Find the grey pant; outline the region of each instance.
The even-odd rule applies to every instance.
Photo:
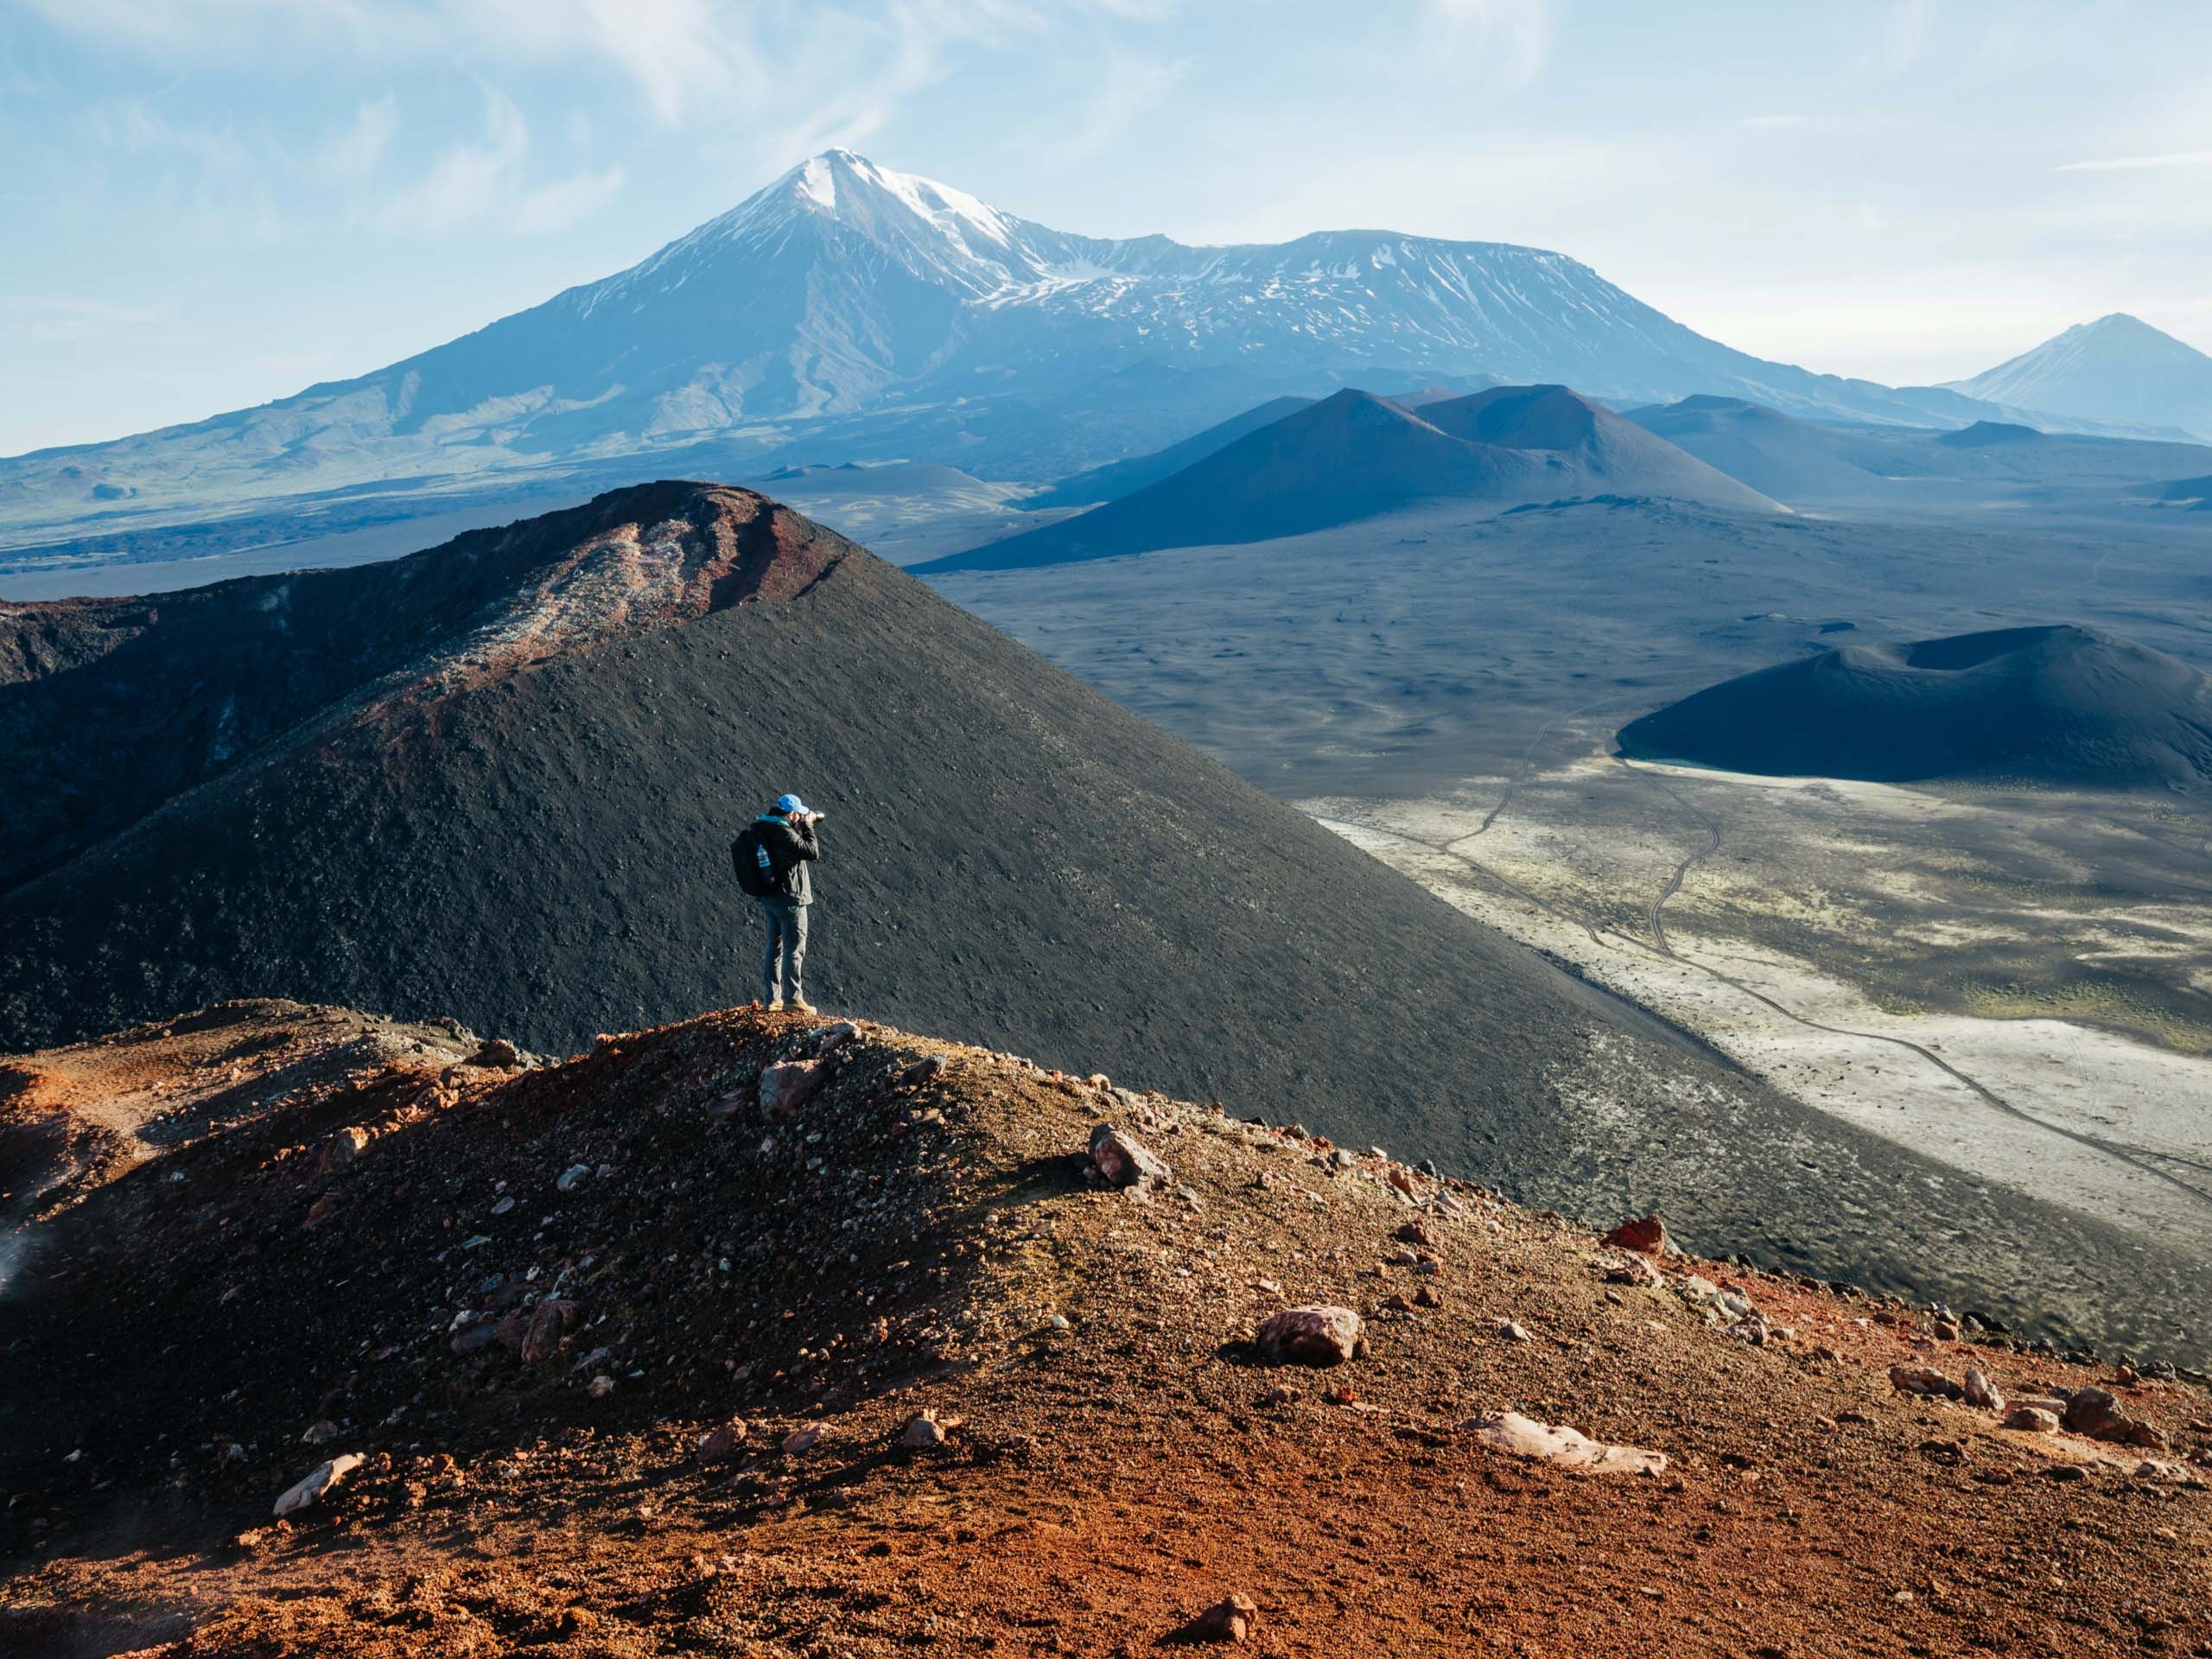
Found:
[[[765,1002],[803,1001],[802,974],[808,931],[807,906],[779,898],[759,900],[766,922],[766,944],[761,964]]]

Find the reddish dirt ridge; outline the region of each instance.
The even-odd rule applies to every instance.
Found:
[[[397,1027],[336,1010],[239,1004],[13,1063],[1,1098],[12,1192],[40,1192],[0,1311],[0,1649],[162,1655],[1141,1653],[1165,1644],[1239,1641],[1259,1652],[1758,1655],[2212,1653],[2204,1595],[2212,1552],[2212,1405],[2191,1385],[2054,1362],[1897,1305],[1598,1237],[1360,1149],[886,1028],[739,1010],[604,1040],[552,1066],[448,1027]],[[340,1478],[279,1521],[278,1497],[328,1467]],[[2061,1414],[2086,1432],[2004,1425]]]

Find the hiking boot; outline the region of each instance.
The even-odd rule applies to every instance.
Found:
[[[805,1015],[816,1014],[818,1011],[816,1006],[803,1000],[793,999],[782,1006],[791,1012]]]
[[[767,1012],[783,1012],[787,1005],[781,998],[768,1000],[764,1006]]]

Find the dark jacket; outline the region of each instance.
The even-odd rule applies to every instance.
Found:
[[[811,903],[813,896],[809,863],[820,856],[820,843],[817,826],[810,822],[796,821],[776,813],[763,814],[749,827],[747,839],[755,835],[769,854],[773,868],[773,881],[780,899],[801,906]]]

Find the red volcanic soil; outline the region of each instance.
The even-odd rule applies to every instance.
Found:
[[[245,1655],[1148,1653],[1232,1593],[1255,1607],[1249,1646],[1272,1654],[2062,1655],[2212,1652],[2203,1593],[2212,1544],[2206,1396],[2196,1388],[2040,1360],[1896,1304],[1675,1255],[1641,1255],[1377,1154],[898,1031],[738,1010],[604,1040],[568,1064],[533,1068],[449,1031],[409,1033],[335,1010],[244,1004],[11,1064],[18,1116],[106,1123],[119,1154],[48,1198],[1,1306],[0,1647],[23,1652]],[[2154,1446],[2005,1427],[1997,1410],[1897,1390],[1891,1366],[1986,1376],[2014,1399],[2103,1386]],[[1268,1363],[1250,1341],[1269,1314],[1308,1303],[1363,1315],[1364,1351],[1325,1370]],[[1480,1424],[1505,1410],[1665,1457],[1656,1473],[1579,1469],[1497,1448]],[[1142,1190],[1109,1185],[1085,1150],[1108,1122],[1170,1167]],[[320,1502],[276,1521],[274,1500],[320,1462],[364,1459]],[[926,1412],[942,1443],[907,1443]]]

